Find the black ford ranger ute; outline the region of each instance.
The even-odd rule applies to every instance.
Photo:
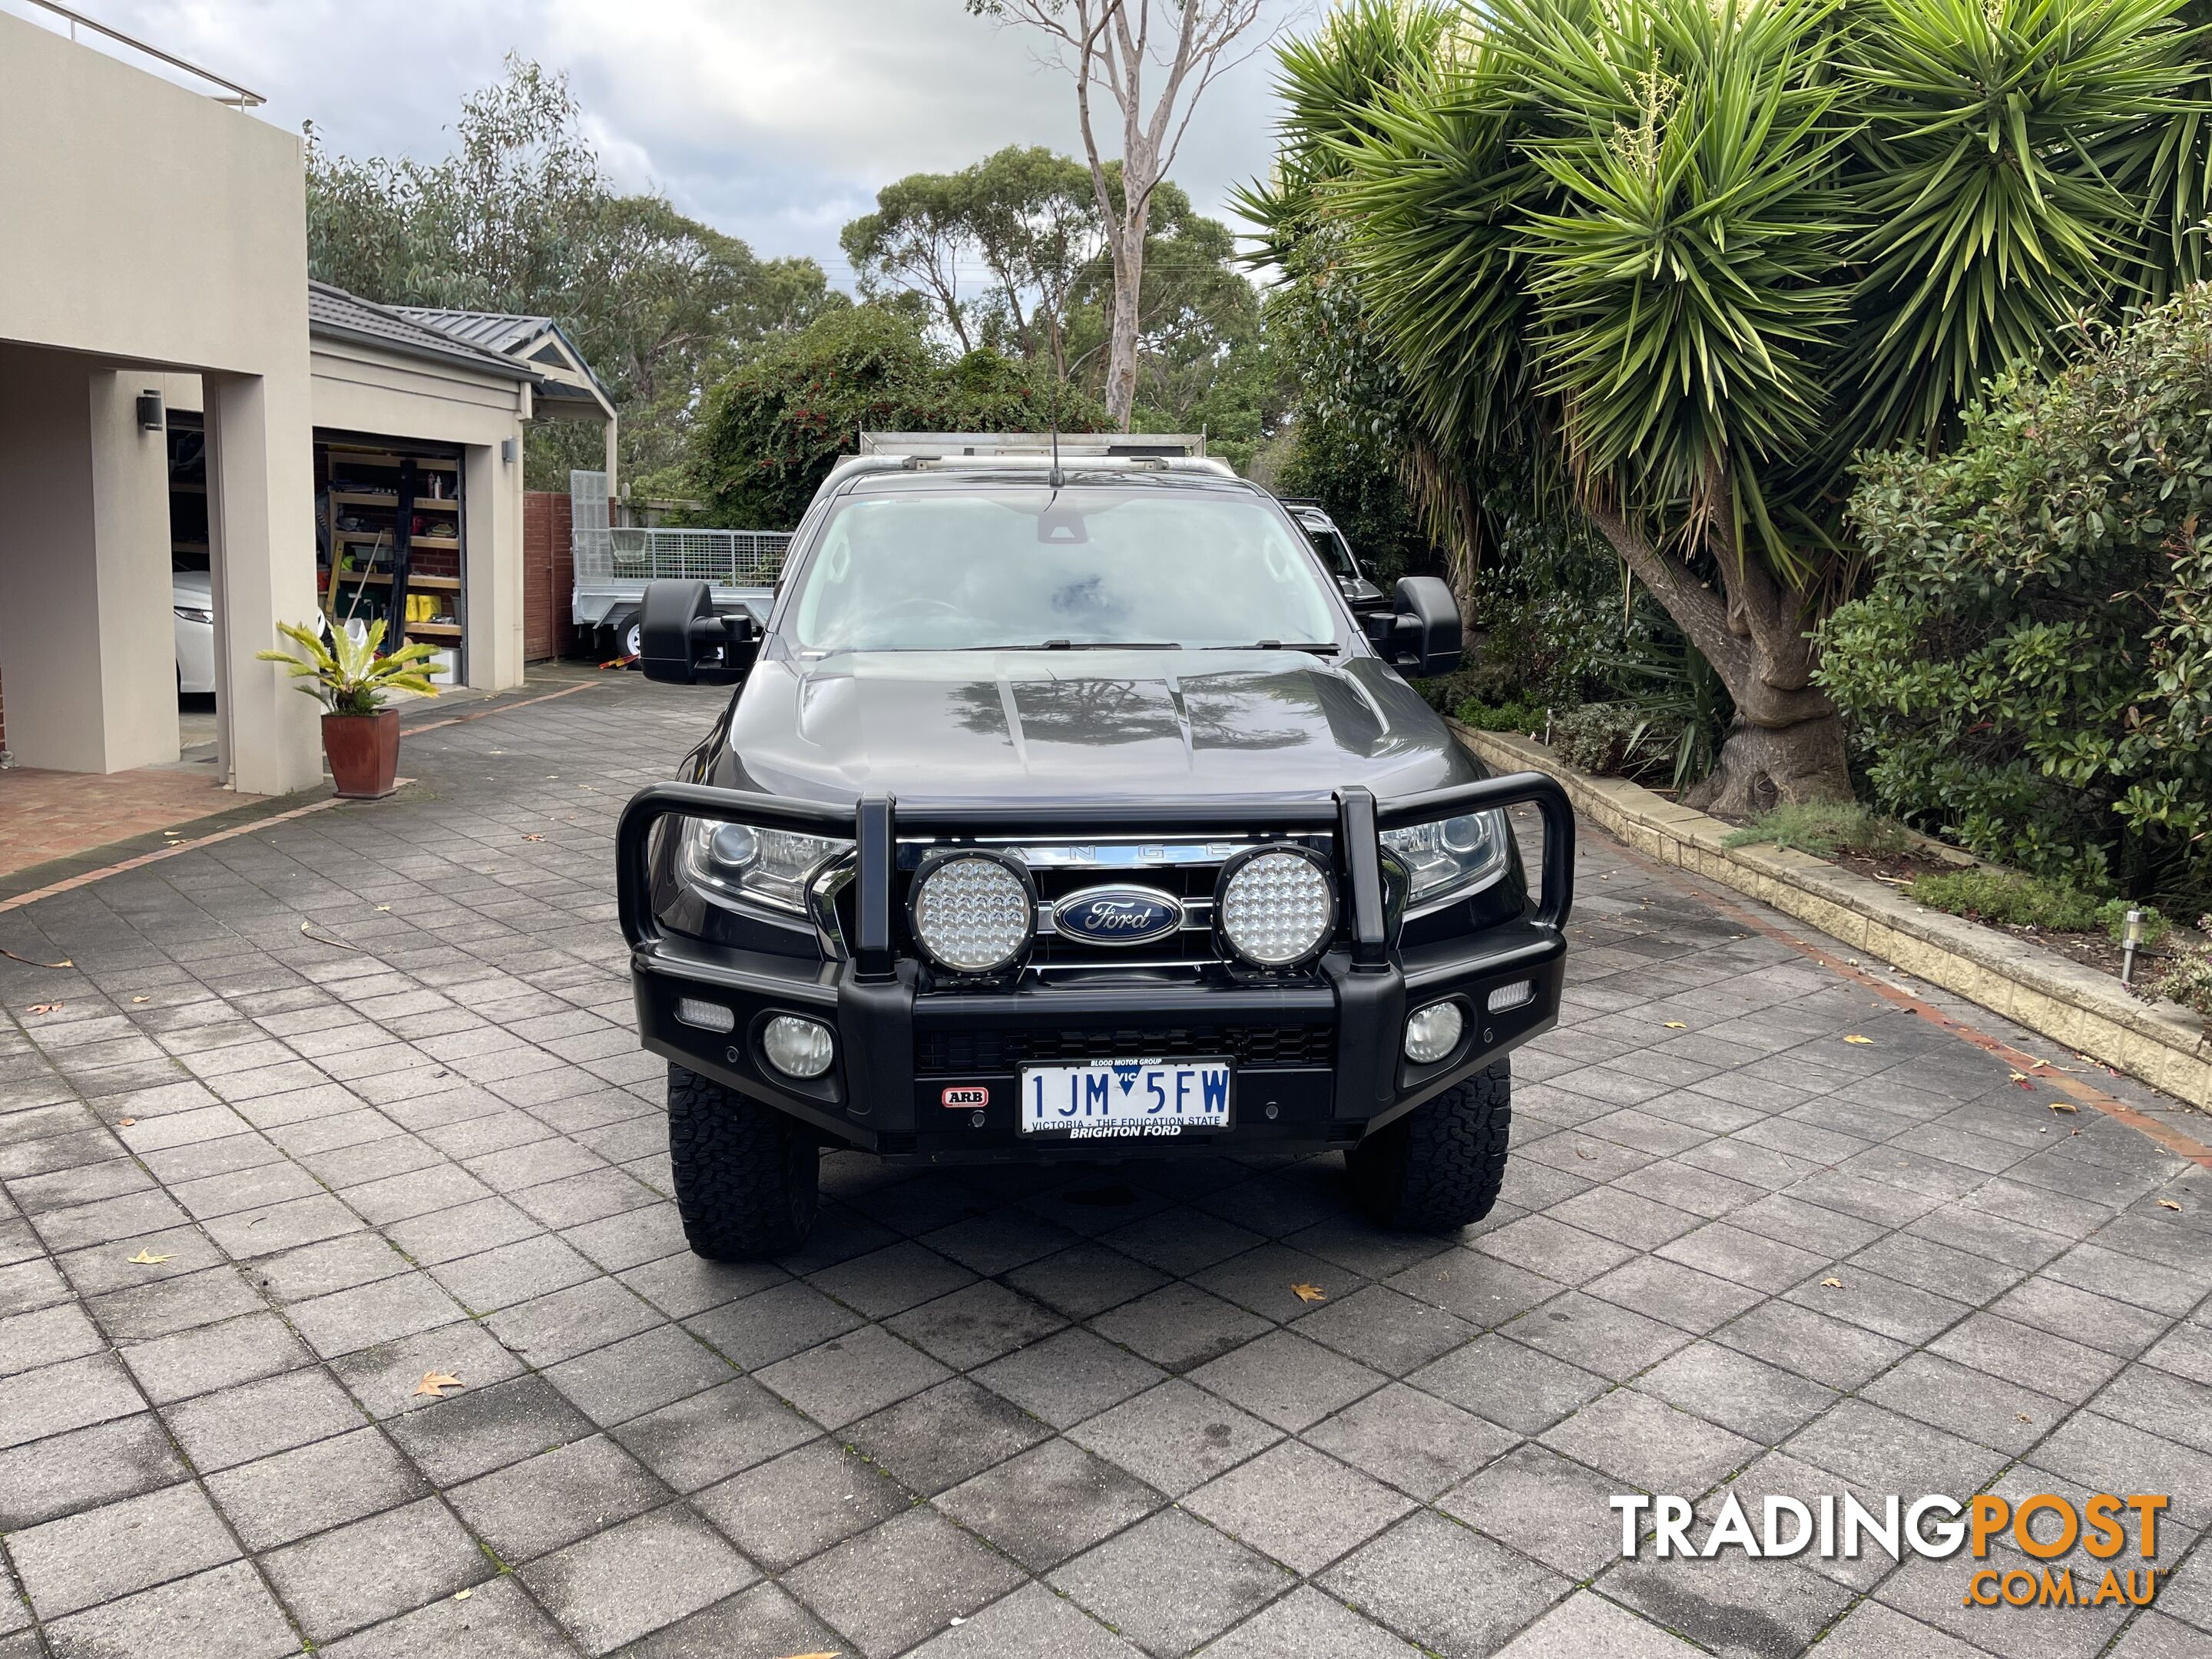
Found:
[[[618,829],[619,893],[644,1046],[665,1058],[675,1195],[694,1250],[725,1261],[790,1251],[812,1224],[822,1146],[936,1164],[1344,1152],[1358,1204],[1382,1225],[1435,1230],[1476,1221],[1492,1206],[1506,1165],[1510,1049],[1557,1019],[1572,871],[1572,818],[1558,786],[1534,773],[1490,779],[1401,675],[1444,672],[1459,660],[1461,625],[1448,588],[1431,577],[1400,581],[1394,611],[1358,621],[1304,536],[1273,498],[1207,461],[871,459],[841,465],[798,528],[767,623],[714,616],[705,583],[654,582],[643,602],[643,667],[653,678],[739,685],[683,775],[635,796]],[[1527,801],[1542,810],[1544,866],[1533,902],[1504,808]]]

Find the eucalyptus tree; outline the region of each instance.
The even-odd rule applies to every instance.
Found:
[[[1115,278],[1105,375],[1105,403],[1114,425],[1129,429],[1136,401],[1140,330],[1139,301],[1152,215],[1199,101],[1216,77],[1240,63],[1262,38],[1263,0],[966,0],[970,12],[1032,31],[1074,85],[1079,131]]]
[[[1290,121],[1276,181],[1253,194],[1276,258],[1327,238],[1407,426],[1458,483],[1521,472],[1584,516],[1718,672],[1737,705],[1736,723],[1697,800],[1729,811],[1848,793],[1842,721],[1814,677],[1814,625],[1852,583],[1854,558],[1838,514],[1858,453],[1887,444],[1943,445],[1962,404],[2005,365],[2050,355],[2083,318],[2109,316],[2188,274],[2203,198],[2202,49],[2171,0],[1491,0],[1454,15],[1365,0],[1283,61]],[[1431,34],[1425,51],[1377,52],[1389,30]]]
[[[881,300],[900,293],[916,295],[933,324],[942,328],[964,351],[981,344],[1048,360],[1062,380],[1070,374],[1065,331],[1078,287],[1101,258],[1104,229],[1084,165],[1043,148],[1010,146],[957,173],[908,174],[879,191],[876,211],[845,225],[840,239],[866,297]]]

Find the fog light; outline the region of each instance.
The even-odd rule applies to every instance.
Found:
[[[678,1022],[696,1028],[717,1033],[727,1033],[734,1028],[735,1016],[732,1011],[726,1006],[689,997],[683,997],[677,1003],[675,1016]]]
[[[763,1048],[772,1066],[788,1076],[803,1079],[819,1078],[830,1068],[835,1043],[830,1028],[814,1020],[780,1014],[768,1023],[762,1034]]]
[[[1428,1064],[1443,1059],[1457,1047],[1465,1026],[1463,1010],[1456,1001],[1444,1000],[1418,1010],[1407,1020],[1403,1045],[1405,1055],[1415,1063]]]
[[[1534,1000],[1535,989],[1533,980],[1523,980],[1495,988],[1489,993],[1486,1002],[1487,1010],[1493,1013],[1506,1012],[1523,1006]]]

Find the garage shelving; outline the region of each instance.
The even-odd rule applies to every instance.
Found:
[[[459,456],[328,442],[318,445],[318,471],[323,490],[322,521],[325,532],[321,574],[324,607],[335,622],[386,620],[387,641],[422,641],[440,649],[438,680],[456,684],[464,678],[465,538]],[[401,586],[407,604],[394,606],[394,584]]]

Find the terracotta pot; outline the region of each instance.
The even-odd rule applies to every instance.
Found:
[[[325,714],[321,721],[326,756],[338,796],[370,799],[389,794],[394,790],[399,744],[398,713],[394,708],[367,715]]]

